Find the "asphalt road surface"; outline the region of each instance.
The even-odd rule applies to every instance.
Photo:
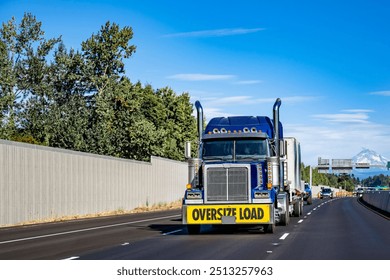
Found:
[[[189,235],[186,229],[181,223],[180,210],[154,212],[54,223],[0,229],[0,259],[5,260],[62,259],[123,260],[127,259],[148,260],[174,260],[178,259],[189,260],[309,260],[390,260],[390,220],[376,213],[359,203],[358,199],[349,197],[323,200],[314,200],[312,205],[304,205],[304,215],[298,218],[292,217],[288,226],[278,226],[274,234],[264,233],[261,228],[213,227],[205,225],[199,235]]]

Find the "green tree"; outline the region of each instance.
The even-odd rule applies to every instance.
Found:
[[[1,132],[3,137],[10,139],[17,137],[16,131],[23,127],[22,134],[26,134],[31,136],[38,141],[47,144],[47,114],[51,91],[49,87],[48,78],[50,76],[47,58],[50,52],[61,39],[57,38],[46,40],[40,24],[32,14],[26,13],[21,21],[20,25],[17,25],[14,18],[3,24],[0,30],[0,43],[1,76],[0,85],[1,90],[0,94],[2,111],[2,128]]]
[[[95,152],[101,154],[121,156],[121,153],[116,152],[115,124],[116,112],[117,101],[123,97],[121,90],[121,80],[124,76],[125,72],[124,67],[124,59],[129,58],[136,49],[134,45],[128,43],[132,39],[133,33],[130,27],[119,28],[118,24],[107,22],[96,35],[94,34],[88,39],[82,43],[82,55],[85,65],[83,70],[83,74],[86,79],[87,85],[87,92],[90,115],[89,119],[90,129],[87,135],[89,145],[91,152]]]
[[[196,130],[195,119],[192,115],[193,109],[188,92],[178,95],[170,87],[154,90],[150,85],[144,86],[139,82],[133,84],[125,74],[125,61],[135,52],[136,47],[130,44],[133,34],[131,27],[120,28],[117,24],[108,22],[98,32],[82,43],[80,51],[67,50],[60,38],[46,40],[40,24],[32,14],[25,14],[19,26],[14,18],[3,24],[0,33],[0,137],[2,138],[101,154],[140,160],[147,160],[153,155],[183,160],[184,141],[196,142]]]
[[[52,92],[48,115],[49,129],[49,136],[48,144],[53,147],[57,147],[82,151],[88,151],[88,149],[85,136],[88,130],[89,111],[87,107],[86,99],[84,95],[87,90],[85,78],[83,74],[84,62],[80,53],[72,49],[68,52],[62,42],[54,53],[54,61],[50,68],[50,84]]]

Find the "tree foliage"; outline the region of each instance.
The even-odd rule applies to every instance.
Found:
[[[196,133],[195,119],[192,115],[193,108],[188,93],[178,95],[171,88],[154,89],[149,85],[143,86],[140,82],[132,83],[125,73],[125,61],[136,52],[136,47],[129,43],[134,35],[131,27],[120,27],[114,23],[106,22],[98,32],[83,42],[80,50],[67,49],[60,37],[46,40],[40,23],[32,14],[26,13],[18,25],[13,17],[0,28],[0,138],[119,157],[140,160],[147,160],[153,155],[179,160],[184,159],[184,141],[191,141],[195,143]]]
[[[361,181],[362,185],[366,187],[372,187],[374,188],[379,186],[382,187],[390,187],[390,176],[382,174],[378,174],[380,175],[371,176]]]

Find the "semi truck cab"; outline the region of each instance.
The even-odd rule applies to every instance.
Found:
[[[284,192],[287,183],[287,179],[283,172],[286,160],[282,155],[284,150],[282,125],[279,121],[279,108],[282,100],[277,99],[275,103],[273,120],[266,116],[247,116],[212,118],[203,131],[203,109],[199,102],[195,103],[197,110],[199,146],[198,158],[190,158],[186,151],[189,168],[188,184],[183,198],[182,215],[183,224],[187,225],[188,232],[192,234],[200,232],[201,225],[233,224],[252,225],[261,225],[266,232],[274,232],[276,223],[281,222],[288,223],[286,216],[290,214],[289,200],[290,196]]]

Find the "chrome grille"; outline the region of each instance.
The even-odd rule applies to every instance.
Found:
[[[206,168],[206,198],[208,202],[224,202],[233,201],[237,202],[241,201],[244,202],[248,201],[249,197],[248,184],[248,167],[223,167],[219,166],[217,167],[210,167]]]

